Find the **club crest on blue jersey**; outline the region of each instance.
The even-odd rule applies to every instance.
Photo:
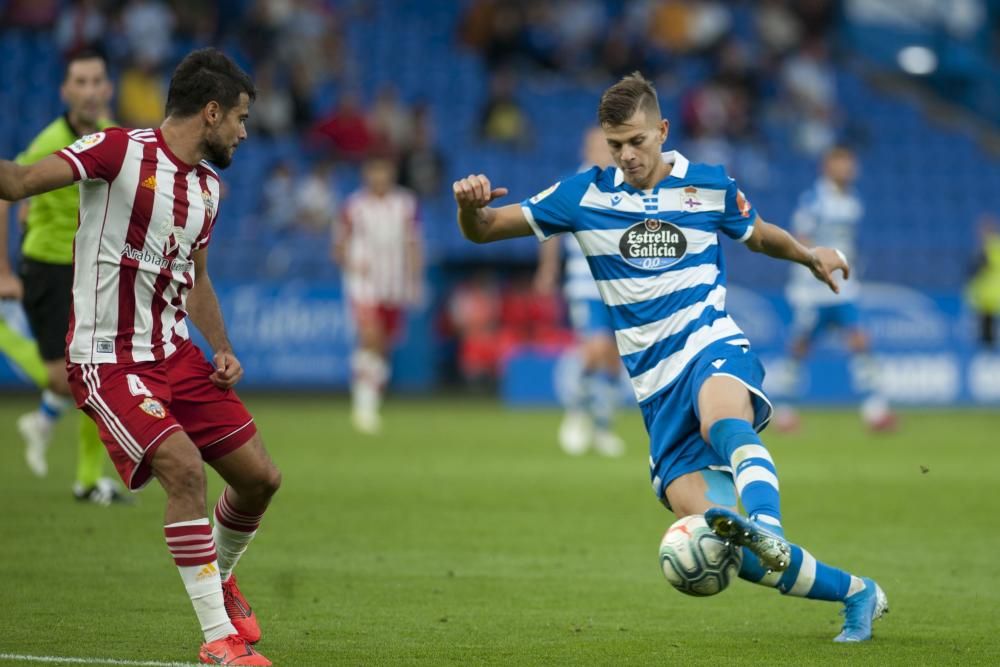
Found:
[[[619,242],[620,253],[624,260],[631,265],[644,270],[660,270],[668,267],[683,258],[687,249],[687,240],[680,228],[669,222],[653,219],[647,219],[627,229],[623,234]]]
[[[683,209],[690,212],[699,212],[704,203],[699,199],[697,187],[688,186],[683,189],[683,192],[681,202]]]

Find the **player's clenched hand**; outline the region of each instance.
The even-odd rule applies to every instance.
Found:
[[[10,273],[0,273],[0,299],[8,299],[21,300],[23,292],[22,283],[18,277]]]
[[[496,199],[508,195],[508,188],[492,188],[489,179],[483,174],[470,175],[453,183],[453,193],[459,208],[466,210],[473,210],[483,208]]]
[[[829,286],[834,293],[840,293],[839,285],[834,275],[835,271],[840,270],[844,280],[848,280],[850,273],[850,267],[844,255],[838,249],[827,247],[817,247],[812,250],[813,254],[813,260],[810,268],[815,277]]]
[[[210,376],[210,380],[218,387],[222,389],[229,389],[236,385],[243,375],[243,370],[241,364],[235,355],[230,351],[223,351],[215,352],[213,359],[216,369]]]

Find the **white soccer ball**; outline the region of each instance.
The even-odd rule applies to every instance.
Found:
[[[659,554],[662,570],[669,583],[678,590],[691,596],[707,596],[714,595],[724,590],[738,573],[742,562],[742,552],[739,547],[730,546],[710,529],[702,515],[690,515],[677,521],[669,527],[660,544]]]

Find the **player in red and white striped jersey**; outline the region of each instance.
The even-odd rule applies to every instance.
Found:
[[[356,348],[352,358],[352,409],[354,426],[363,433],[377,433],[380,427],[379,406],[390,372],[389,359],[392,347],[402,329],[404,309],[418,302],[423,281],[423,267],[416,197],[411,191],[396,185],[396,165],[384,156],[368,159],[363,168],[363,187],[348,197],[334,239],[334,258],[343,270],[345,290],[353,308],[356,327]]]
[[[124,482],[135,491],[155,477],[166,491],[165,537],[193,604],[205,637],[199,657],[208,664],[271,665],[249,645],[260,638],[260,627],[230,574],[253,536],[280,481],[280,474],[268,456],[250,414],[232,389],[244,372],[231,347],[207,268],[207,248],[217,216],[221,181],[207,160],[224,169],[246,134],[244,123],[256,91],[250,78],[220,51],[206,48],[189,54],[174,73],[168,94],[165,120],[159,129],[131,130],[112,128],[85,137],[27,168],[0,160],[0,199],[15,200],[80,182],[80,218],[74,246],[73,305],[67,343],[69,382],[78,406],[97,423],[102,439]],[[215,507],[214,529],[207,516],[203,460],[213,466],[228,484]],[[185,319],[188,315],[213,348],[213,367],[190,341]]]

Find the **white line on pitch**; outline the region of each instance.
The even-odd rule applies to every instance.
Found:
[[[141,667],[196,667],[197,663],[193,663],[150,661],[141,661],[106,658],[91,658],[48,656],[40,656],[0,653],[0,661],[12,660],[25,662],[46,663],[61,663],[95,665],[119,665]]]

